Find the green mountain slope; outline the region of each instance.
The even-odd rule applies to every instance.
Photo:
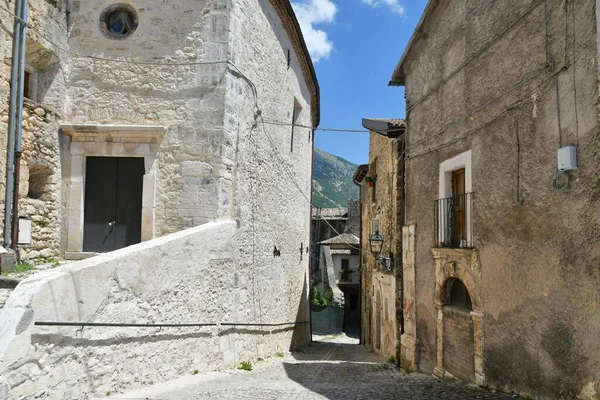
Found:
[[[316,207],[347,207],[348,198],[357,199],[359,194],[358,187],[354,184],[352,178],[358,166],[340,157],[335,156],[319,149],[315,148],[313,171],[313,205]]]

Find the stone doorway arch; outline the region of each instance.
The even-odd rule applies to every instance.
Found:
[[[453,376],[450,372],[446,370],[444,359],[447,328],[447,313],[444,312],[444,308],[451,305],[450,288],[453,279],[459,280],[465,286],[470,298],[471,308],[467,315],[471,318],[473,341],[473,354],[474,380],[476,384],[481,385],[485,384],[485,376],[483,368],[483,348],[484,344],[483,323],[484,312],[481,291],[481,266],[476,251],[472,249],[455,249],[437,248],[432,250],[436,266],[435,304],[438,311],[437,328],[437,360],[434,374],[440,377]]]

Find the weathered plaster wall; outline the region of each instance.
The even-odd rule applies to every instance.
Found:
[[[66,89],[66,79],[65,74],[68,69],[68,56],[58,48],[65,48],[67,35],[66,2],[62,1],[30,0],[29,5],[29,16],[27,32],[26,68],[30,73],[30,92],[23,111],[23,155],[21,165],[19,215],[32,218],[32,246],[23,246],[22,258],[27,259],[41,257],[58,257],[60,249],[60,221],[61,207],[60,170],[58,120],[62,114],[62,110]],[[6,143],[8,131],[8,115],[11,71],[13,18],[5,10],[1,10],[3,31],[0,35],[0,56],[4,61],[0,66],[0,99],[3,103],[0,126],[0,146],[2,153],[0,160],[0,191],[4,193],[6,173]],[[0,200],[0,206],[4,211],[4,195]],[[29,190],[30,177],[32,178],[33,190]],[[9,9],[13,13],[14,3],[9,3]]]
[[[435,271],[431,248],[433,244],[433,201],[438,198],[438,169],[441,162],[471,149],[474,198],[473,211],[475,247],[481,261],[484,310],[484,367],[486,384],[542,398],[572,398],[589,382],[597,381],[600,368],[600,319],[598,311],[600,304],[598,264],[600,258],[599,171],[598,146],[598,84],[596,6],[595,1],[569,2],[566,15],[564,1],[549,1],[549,53],[553,66],[546,71],[544,2],[539,2],[512,27],[458,72],[452,73],[532,6],[530,1],[511,0],[500,2],[441,2],[422,29],[427,34],[416,43],[406,63],[408,120],[407,201],[407,221],[416,223],[416,309],[419,370],[432,373],[436,362],[436,322],[438,314],[434,303]],[[556,173],[558,140],[556,88],[551,74],[558,71],[562,145],[578,144],[579,169],[571,173],[571,187],[565,195],[552,192],[552,179]],[[432,90],[442,79],[449,77],[437,90]],[[516,163],[520,145],[520,166]]]
[[[233,367],[241,361],[264,357],[289,349],[293,330],[286,329],[270,332],[258,329],[252,332],[228,328],[145,329],[129,328],[87,328],[80,332],[75,328],[35,327],[33,321],[74,321],[132,323],[191,323],[248,322],[248,312],[257,300],[252,282],[239,275],[240,260],[236,259],[237,233],[235,220],[204,225],[43,273],[38,274],[19,285],[0,313],[2,331],[0,337],[0,373],[12,387],[11,397],[31,396],[44,390],[49,399],[80,399],[92,394],[103,394],[171,379],[179,375],[222,367]],[[279,285],[273,285],[268,293],[263,291],[266,300],[280,295]],[[297,307],[297,295],[292,305],[284,295],[279,301],[291,307]],[[201,256],[193,255],[203,248]]]
[[[371,339],[366,345],[386,356],[393,356],[398,359],[397,347],[400,336],[396,316],[397,303],[399,299],[398,287],[396,279],[401,263],[400,245],[401,241],[401,232],[398,228],[398,213],[397,182],[399,170],[398,165],[398,150],[399,140],[389,139],[376,133],[370,133],[369,165],[376,167],[376,185],[369,188],[367,183],[363,181],[361,189],[365,194],[362,204],[362,237],[363,249],[367,253],[363,255],[362,274],[362,295],[366,303],[362,303],[362,329],[368,331],[367,337]],[[394,268],[392,272],[388,272],[381,264],[377,263],[374,256],[369,252],[369,237],[371,233],[371,221],[378,218],[380,222],[380,234],[385,238],[381,256],[390,257],[390,251],[394,256]],[[378,329],[381,329],[381,345],[377,348],[376,338]],[[377,317],[378,311],[381,315],[381,323],[378,327]],[[373,202],[372,191],[376,189],[376,196]],[[369,177],[375,173],[371,169]],[[379,295],[382,301],[377,301]]]

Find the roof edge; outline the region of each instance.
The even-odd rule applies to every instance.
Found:
[[[363,164],[358,166],[353,176],[353,182],[357,184],[362,182],[368,172],[369,165],[367,164]]]
[[[392,139],[396,139],[406,133],[406,125],[405,121],[401,119],[397,120],[375,119],[369,118],[362,118],[362,126],[369,131],[377,133],[381,135]],[[399,123],[394,121],[400,121]]]
[[[282,15],[280,17],[293,44],[295,44],[293,36],[296,38],[300,46],[301,53],[295,48],[298,57],[302,56],[301,65],[303,71],[305,75],[304,78],[312,83],[312,91],[313,99],[312,103],[313,125],[316,128],[320,122],[320,89],[313,62],[307,47],[300,25],[292,6],[290,0],[269,0],[278,12],[280,9],[278,5],[283,6],[291,23],[293,30],[288,30],[289,24],[286,24]],[[311,85],[307,82],[310,90]]]
[[[412,48],[416,43],[419,40],[424,36],[422,29],[424,24],[433,11],[439,4],[439,0],[429,0],[420,20],[415,29],[396,67],[393,72],[391,79],[388,86],[404,86],[406,82],[405,79],[404,64]]]

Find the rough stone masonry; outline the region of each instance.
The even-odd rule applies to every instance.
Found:
[[[289,1],[235,0],[130,1],[124,6],[112,0],[62,2],[30,0],[29,48],[51,63],[43,66],[27,51],[28,67],[39,83],[29,102],[25,141],[23,206],[33,220],[34,244],[22,252],[27,257],[63,255],[74,259],[94,255],[84,250],[86,220],[87,160],[92,157],[143,159],[141,190],[141,226],[126,226],[140,230],[142,243],[53,270],[21,283],[1,311],[0,375],[14,397],[39,395],[43,397],[81,399],[93,393],[137,387],[192,371],[227,366],[306,344],[310,339],[307,325],[270,330],[214,327],[206,330],[125,330],[117,328],[39,328],[35,320],[128,323],[276,323],[308,320],[308,254],[304,251],[309,242],[312,129],[264,123],[296,121],[300,126],[318,125],[318,82]],[[132,29],[116,40],[102,15],[121,10]],[[8,77],[6,56],[10,53],[10,38],[3,30],[4,83]],[[1,21],[13,21],[4,10]]]

